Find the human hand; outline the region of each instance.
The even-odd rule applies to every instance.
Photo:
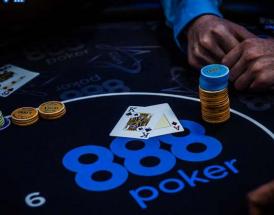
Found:
[[[274,89],[274,40],[272,39],[251,38],[244,41],[231,50],[227,55],[223,58],[222,63],[226,65],[230,68],[230,80],[234,82],[235,88],[239,90],[246,90],[246,89],[259,91],[263,91],[271,89]]]
[[[222,58],[233,48],[237,45],[242,41],[248,38],[255,37],[255,35],[251,33],[241,26],[224,19],[218,17],[213,15],[203,15],[191,23],[187,30],[188,46],[188,60],[190,65],[197,69],[199,69],[203,66],[207,64],[220,63]]]
[[[273,215],[274,213],[274,181],[272,181],[268,183],[264,185],[263,185],[254,191],[253,191],[248,194],[248,201],[249,211],[249,215]]]

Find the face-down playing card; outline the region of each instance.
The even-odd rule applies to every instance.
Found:
[[[180,132],[184,130],[182,126],[168,104],[164,103],[165,104],[156,105],[147,107],[131,106],[128,108],[114,128],[110,134],[110,136],[127,137],[141,139],[149,139],[147,138],[178,132]]]

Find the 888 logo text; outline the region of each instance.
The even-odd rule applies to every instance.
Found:
[[[178,137],[171,134],[148,139],[149,140],[140,140],[143,144],[142,148],[137,150],[129,149],[126,145],[135,140],[128,138],[115,138],[110,145],[110,149],[100,146],[93,145],[81,146],[70,151],[63,157],[63,165],[69,170],[75,173],[75,180],[78,186],[88,191],[101,192],[111,190],[119,187],[126,183],[129,173],[143,177],[149,177],[158,176],[169,172],[176,166],[176,159],[189,162],[203,162],[208,161],[218,156],[222,151],[222,145],[220,141],[215,138],[205,134],[205,128],[201,125],[193,121],[185,120],[180,120],[181,124],[190,132],[186,136]],[[143,210],[147,208],[147,202],[152,201],[158,198],[161,192],[168,194],[176,193],[182,191],[185,186],[195,187],[199,183],[208,183],[212,180],[219,180],[224,178],[231,173],[238,174],[239,170],[235,167],[236,159],[226,161],[221,165],[212,165],[208,166],[202,170],[194,170],[191,174],[187,174],[183,169],[176,169],[177,177],[162,180],[157,186],[153,185],[141,186],[135,189],[129,190],[130,195]],[[197,143],[203,144],[205,149],[200,152],[193,152],[189,150],[190,146]],[[80,157],[90,155],[97,157],[93,163],[80,163]],[[95,175],[101,172],[105,172],[110,173],[110,177],[105,180],[96,180]],[[144,161],[149,158],[158,160],[157,164],[150,166],[144,165]],[[115,155],[125,160],[123,165],[113,162]],[[160,148],[162,143],[170,145],[170,151]],[[149,193],[149,195],[141,195],[145,192]]]

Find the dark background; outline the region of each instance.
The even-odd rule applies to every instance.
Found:
[[[173,41],[172,32],[165,24],[159,1],[119,0],[78,1],[70,2],[63,0],[30,0],[21,5],[9,4],[0,6],[0,65],[11,64],[40,73],[38,77],[7,98],[0,98],[0,108],[4,115],[9,115],[15,108],[25,106],[36,106],[48,100],[64,100],[77,97],[103,93],[136,92],[151,92],[176,94],[198,98],[198,74],[189,67],[182,54]],[[180,119],[189,119],[203,124],[206,128],[207,134],[215,137],[223,142],[224,152],[212,162],[196,165],[178,161],[178,166],[190,171],[235,158],[239,161],[240,174],[229,177],[219,182],[214,182],[208,186],[199,186],[196,190],[188,189],[176,196],[163,195],[157,201],[151,202],[151,210],[142,214],[218,214],[247,214],[246,203],[246,193],[273,178],[273,145],[270,138],[261,129],[234,114],[228,123],[219,127],[212,127],[202,122],[200,114],[199,103],[168,98],[148,96],[124,96],[113,98],[103,98],[67,104],[67,113],[65,117],[54,122],[41,121],[35,125],[25,128],[12,125],[0,135],[0,168],[3,174],[0,180],[0,214],[93,214],[98,214],[99,209],[105,214],[141,214],[135,203],[128,197],[128,189],[152,182],[148,179],[133,177],[120,189],[98,195],[81,190],[74,184],[74,175],[62,167],[61,160],[68,151],[78,146],[90,144],[101,144],[107,147],[112,139],[107,134],[128,105],[149,105],[168,102]],[[230,91],[231,107],[251,117],[273,131],[274,100],[273,95],[252,94],[235,92],[232,87]],[[226,17],[244,25],[261,36],[268,36],[259,23],[260,15],[269,16],[251,4],[245,5],[226,0],[221,9]],[[33,209],[26,206],[24,199],[28,194],[38,190],[49,202],[42,207]],[[108,119],[105,126],[95,124],[103,118]],[[166,177],[175,177],[175,170],[169,173]],[[111,81],[117,85],[110,87],[104,86]],[[165,178],[160,177],[153,180],[158,183]],[[89,60],[97,58],[91,64]]]

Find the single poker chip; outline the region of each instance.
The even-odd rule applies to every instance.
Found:
[[[31,107],[21,107],[23,108],[19,108],[13,111],[11,115],[11,120],[13,124],[20,126],[27,126],[31,125],[35,123],[39,120],[39,116],[38,112],[35,108]]]
[[[40,117],[44,119],[50,120],[57,119],[61,118],[62,117],[66,114],[66,109],[65,105],[61,102],[57,101],[49,101],[40,105],[38,109]]]
[[[199,81],[200,85],[201,88],[208,91],[219,91],[227,88],[229,75],[229,68],[224,65],[220,64],[212,64],[206,66],[201,69],[200,77]]]

